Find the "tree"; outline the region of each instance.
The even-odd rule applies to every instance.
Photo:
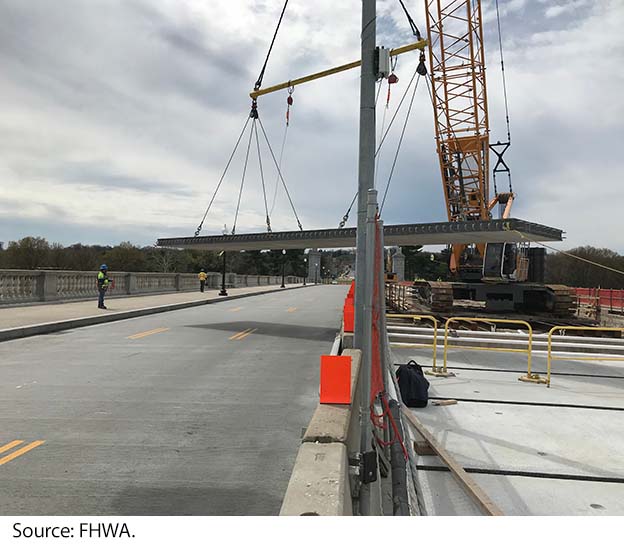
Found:
[[[609,249],[584,246],[567,251],[568,255],[561,253],[550,253],[546,255],[545,280],[549,283],[566,285],[576,287],[624,288],[624,274],[606,269],[600,265],[619,271],[624,271],[624,257]],[[576,256],[584,260],[579,260],[571,256]]]
[[[20,269],[35,269],[45,267],[48,263],[50,252],[50,245],[46,239],[41,237],[26,237],[16,242],[10,242],[6,251],[6,267]]]
[[[146,258],[143,251],[129,242],[122,242],[122,243],[106,252],[103,258],[109,268],[119,271],[138,272],[146,270]]]
[[[449,275],[448,263],[445,253],[439,253],[423,252],[423,248],[420,244],[416,246],[407,246],[401,247],[402,251],[405,256],[405,276],[406,280],[414,280],[418,278],[426,280],[448,279]]]

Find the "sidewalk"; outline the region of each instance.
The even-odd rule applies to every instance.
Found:
[[[278,285],[251,287],[229,288],[227,297],[218,296],[219,290],[211,289],[203,293],[197,292],[188,292],[106,299],[107,310],[97,309],[97,297],[90,301],[45,304],[32,306],[0,307],[0,341],[41,334],[59,330],[118,320],[212,303],[218,301],[225,301],[250,296],[296,288],[304,285],[293,284],[282,290]]]

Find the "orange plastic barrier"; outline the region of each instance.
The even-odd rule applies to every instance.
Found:
[[[345,356],[321,355],[320,380],[320,403],[325,404],[351,404],[351,368],[352,360],[351,356]]]
[[[343,310],[343,316],[344,332],[349,333],[354,333],[354,298],[355,280],[351,284],[349,291],[345,299]]]
[[[344,332],[349,333],[354,333],[354,307],[352,302],[350,303],[348,299],[345,303],[343,311],[344,327]]]

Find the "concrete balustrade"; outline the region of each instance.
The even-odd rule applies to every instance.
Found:
[[[97,296],[97,271],[0,270],[0,305],[10,305],[30,303],[86,299]],[[109,291],[108,297],[174,292],[195,291],[199,290],[199,282],[196,274],[164,273],[135,273],[114,271],[110,273],[110,277],[115,283]],[[226,288],[282,284],[282,276],[239,275],[232,273],[226,273]],[[206,287],[210,289],[220,288],[222,280],[221,272],[208,272]],[[288,275],[284,281],[289,284],[301,283],[304,279]]]

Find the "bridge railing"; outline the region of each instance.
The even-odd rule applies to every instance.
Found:
[[[97,296],[97,272],[88,271],[31,270],[0,270],[0,305],[11,305],[41,302],[86,299]],[[110,277],[114,281],[108,296],[119,296],[188,291],[195,291],[199,289],[197,274],[131,272],[111,272]],[[276,285],[282,282],[281,275],[272,276],[262,275],[243,275],[228,273],[226,277],[226,287],[231,288]],[[221,273],[209,271],[206,284],[207,288],[220,288],[222,280]],[[288,284],[301,283],[304,279],[293,276],[287,276],[284,281]]]

